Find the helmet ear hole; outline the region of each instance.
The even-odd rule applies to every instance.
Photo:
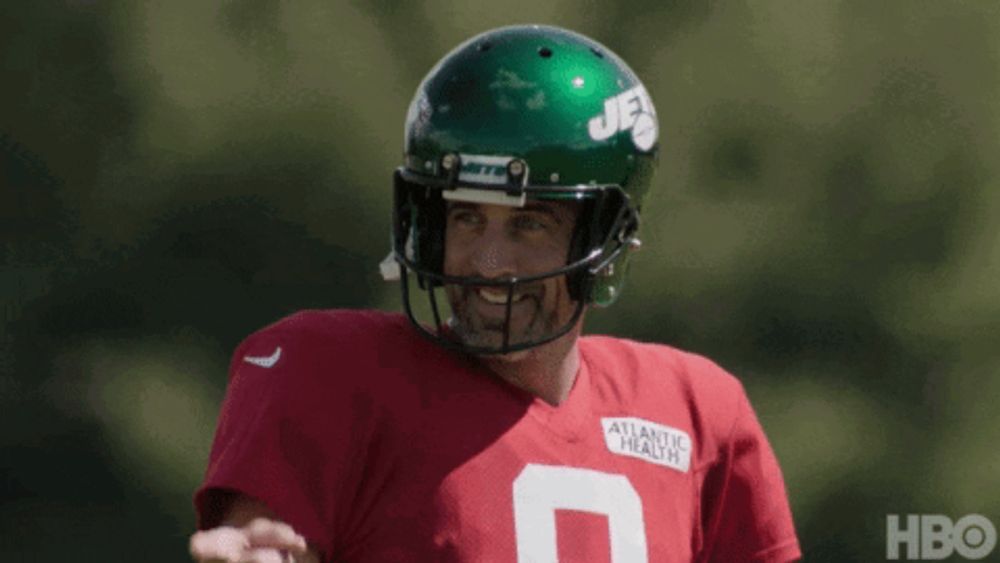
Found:
[[[418,201],[414,205],[416,211],[413,230],[415,239],[416,262],[422,265],[424,269],[436,274],[443,274],[444,246],[445,204],[438,190],[427,190],[419,189],[412,192]]]
[[[584,259],[597,251],[603,257],[596,260],[607,260],[610,252],[620,255],[598,267],[593,263],[568,276],[570,298],[593,303],[597,297],[605,294],[617,291],[620,284],[621,258],[622,248],[636,228],[636,211],[631,208],[629,199],[621,189],[616,187],[607,187],[598,191],[594,191],[591,196],[583,200],[570,247],[570,253],[567,260],[568,265]]]
[[[413,266],[424,272],[441,276],[443,272],[444,250],[444,233],[446,214],[446,206],[440,191],[407,181],[397,170],[395,178],[395,187],[393,229],[393,241],[395,252],[411,261]],[[422,277],[420,283],[425,284]]]
[[[628,268],[628,253],[622,252],[603,270],[602,274],[606,271],[607,275],[600,275],[595,278],[591,288],[589,302],[599,307],[607,307],[613,304],[619,297],[625,284],[626,273]]]

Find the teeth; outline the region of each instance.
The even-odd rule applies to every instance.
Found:
[[[507,291],[499,291],[482,288],[478,290],[478,294],[486,301],[492,304],[506,304],[507,300]],[[516,302],[520,300],[524,297],[524,293],[515,293],[512,301]]]

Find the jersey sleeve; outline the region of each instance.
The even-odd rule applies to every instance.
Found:
[[[194,497],[199,529],[217,526],[234,494],[242,494],[261,501],[327,555],[333,551],[339,522],[339,510],[350,503],[352,477],[359,475],[366,426],[370,419],[363,395],[349,376],[350,365],[334,365],[329,348],[337,349],[336,340],[309,330],[296,330],[278,325],[252,335],[238,347],[231,362],[229,383],[221,410],[204,482]]]
[[[718,460],[707,469],[702,491],[703,525],[706,535],[705,550],[699,561],[723,563],[751,562],[756,563],[775,563],[799,560],[801,556],[783,479],[778,462],[741,385],[734,423],[727,439],[720,444]]]

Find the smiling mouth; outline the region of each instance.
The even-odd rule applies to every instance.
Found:
[[[475,294],[488,304],[497,305],[506,305],[508,299],[509,291],[505,289],[496,289],[485,287],[478,287],[473,290]],[[528,293],[523,291],[515,291],[511,300],[512,304],[517,303],[528,297]]]
[[[482,320],[488,322],[501,321],[506,317],[509,289],[505,287],[478,286],[470,288],[466,298],[467,311]],[[510,312],[513,318],[525,319],[525,315],[534,315],[533,311],[540,306],[541,294],[529,288],[514,291],[511,297]]]

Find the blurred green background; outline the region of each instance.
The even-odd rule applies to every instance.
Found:
[[[884,560],[887,513],[984,514],[1000,527],[1000,189],[1000,3],[981,1],[733,0],[462,2],[341,2],[260,0],[129,2],[7,1],[0,19],[0,407],[0,561],[183,561],[194,518],[189,499],[203,472],[231,351],[244,335],[299,308],[368,307],[399,310],[398,287],[380,282],[376,265],[388,250],[390,172],[400,162],[404,113],[418,81],[437,59],[467,36],[508,23],[554,23],[589,34],[622,55],[643,78],[660,112],[662,163],[643,219],[644,250],[634,259],[629,286],[619,305],[592,314],[587,329],[672,344],[708,355],[743,378],[782,463],[807,561]]]

